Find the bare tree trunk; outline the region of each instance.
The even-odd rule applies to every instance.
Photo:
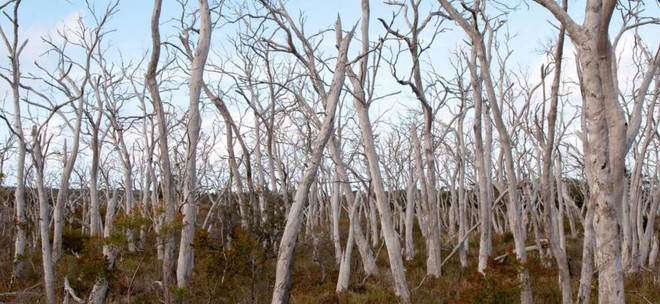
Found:
[[[412,260],[416,253],[413,237],[413,228],[415,211],[416,197],[416,180],[413,168],[411,163],[410,170],[409,179],[407,184],[406,197],[406,204],[405,227],[405,244],[406,260]]]
[[[349,228],[348,237],[345,248],[345,250],[342,254],[339,272],[337,281],[336,292],[339,293],[347,291],[350,279],[352,254],[353,247],[355,238],[355,232],[354,226],[355,227],[352,223]],[[356,222],[360,222],[355,218],[358,212],[361,196],[358,191],[358,196],[350,207],[349,216],[349,220],[351,223]]]
[[[371,276],[378,274],[378,269],[375,260],[374,254],[366,239],[360,222],[359,217],[354,216],[349,218],[351,230],[353,228],[353,238],[355,243],[356,243],[363,262],[363,268],[366,275]],[[351,187],[350,182],[346,168],[346,166],[341,158],[339,142],[333,134],[329,140],[328,147],[331,157],[335,164],[335,170],[340,183],[341,183],[346,200],[349,207],[361,203],[354,195]],[[346,275],[350,276],[350,267],[348,267]],[[344,257],[342,261],[346,259],[350,263],[350,258]],[[346,250],[351,242],[347,241]],[[360,207],[356,207],[356,215],[359,215],[357,211]],[[358,195],[362,192],[358,191]]]
[[[651,251],[649,255],[649,259],[648,264],[651,269],[655,269],[658,257],[660,250],[659,240],[660,238],[660,233],[656,231],[655,236],[653,242]]]
[[[22,122],[20,100],[21,98],[19,90],[20,86],[20,54],[27,42],[26,39],[19,47],[18,18],[18,13],[21,0],[14,3],[12,18],[5,14],[12,21],[12,42],[8,40],[4,31],[0,29],[0,33],[7,49],[11,65],[11,74],[9,78],[3,74],[3,78],[8,81],[11,87],[13,111],[14,111],[12,124],[13,130],[17,137],[16,176],[16,182],[14,194],[15,218],[14,225],[16,230],[15,235],[13,262],[11,281],[20,279],[23,273],[26,242],[27,237],[26,234],[27,223],[25,205],[26,207],[25,194],[25,170],[26,148],[26,139],[24,135]]]
[[[266,190],[267,188],[265,184],[265,172],[263,164],[261,137],[260,123],[257,117],[257,112],[255,111],[254,127],[255,135],[255,146],[254,150],[256,171],[257,171],[257,183],[259,207],[261,215],[261,220],[260,218],[262,224],[267,221],[266,204]]]
[[[272,303],[288,303],[290,296],[291,268],[293,261],[295,248],[302,221],[301,215],[308,197],[310,188],[316,177],[327,141],[333,132],[337,106],[345,77],[348,47],[353,36],[353,31],[349,32],[346,36],[342,38],[341,22],[338,17],[335,29],[338,47],[338,57],[329,92],[322,97],[325,105],[325,117],[321,128],[312,145],[312,151],[296,192],[293,203],[289,212],[279,247]],[[266,3],[262,2],[272,13],[273,8]],[[310,72],[314,71],[314,66],[307,66]],[[325,91],[318,88],[319,93]]]
[[[183,220],[176,273],[178,287],[186,290],[190,296],[190,282],[194,260],[192,244],[194,238],[196,217],[199,196],[197,182],[197,149],[201,125],[201,117],[199,109],[200,97],[203,80],[204,67],[209,53],[212,28],[209,6],[207,0],[198,0],[199,6],[200,24],[199,37],[192,62],[189,84],[189,120],[187,126],[187,136],[188,142],[186,156],[183,197]]]
[[[374,191],[373,178],[369,172],[367,177],[372,181],[369,188],[365,190],[367,191],[365,196],[366,202],[365,202],[368,209],[368,216],[369,224],[367,227],[370,233],[371,247],[376,249],[380,240],[380,234],[379,232],[377,210],[378,210],[377,203],[377,198],[374,198]]]
[[[483,273],[487,266],[488,259],[492,253],[492,231],[491,218],[493,217],[491,196],[489,198],[489,193],[493,187],[488,185],[488,179],[490,175],[490,167],[486,167],[486,160],[491,158],[490,154],[484,153],[484,145],[489,147],[489,143],[484,144],[482,137],[482,117],[487,120],[486,111],[483,107],[484,103],[481,96],[482,93],[480,81],[477,75],[476,66],[470,63],[471,81],[471,85],[473,89],[474,108],[475,114],[473,126],[475,137],[475,167],[477,174],[478,181],[479,201],[480,223],[481,227],[480,232],[480,241],[478,265],[478,271]],[[467,92],[461,90],[462,95]],[[461,97],[466,99],[466,96]]]
[[[577,50],[582,76],[580,80],[584,103],[588,106],[583,110],[586,115],[589,146],[585,153],[585,163],[591,163],[590,198],[589,204],[594,205],[595,236],[596,244],[596,260],[599,270],[599,302],[604,303],[621,303],[625,301],[624,294],[621,237],[621,203],[623,199],[624,185],[625,156],[639,130],[640,115],[633,116],[630,126],[624,117],[622,108],[618,100],[613,70],[614,63],[612,47],[609,40],[608,28],[617,1],[611,0],[592,0],[587,2],[583,25],[579,25],[553,1],[543,0],[534,0],[551,12],[565,27]],[[641,106],[642,99],[636,99],[635,107]]]
[[[433,231],[437,231],[437,227],[434,228],[432,218],[436,216],[432,210],[430,204],[430,195],[428,191],[427,179],[423,172],[423,168],[421,146],[417,133],[416,127],[414,124],[411,128],[411,133],[413,148],[415,155],[415,161],[418,178],[421,190],[421,198],[419,202],[421,212],[418,213],[418,217],[423,218],[424,225],[427,256],[427,260],[426,264],[427,268],[427,275],[431,275],[436,277],[440,276],[440,269],[441,263],[439,239],[435,240],[435,236],[439,236]]]
[[[552,185],[552,164],[554,159],[553,154],[555,147],[555,131],[557,116],[557,106],[559,98],[559,87],[561,79],[561,64],[563,56],[564,38],[565,27],[560,25],[559,35],[554,54],[554,75],[551,87],[550,106],[547,116],[547,131],[545,144],[543,150],[541,184],[541,195],[544,206],[545,218],[545,230],[558,268],[559,276],[559,284],[561,288],[562,296],[562,303],[569,304],[572,302],[572,294],[570,276],[567,260],[566,253],[561,244],[560,234],[563,234],[563,224],[558,225],[561,230],[557,229],[555,223],[559,221],[563,223],[561,211],[557,216],[555,206],[555,197]],[[543,105],[545,108],[545,71],[542,67],[543,99]],[[562,5],[565,12],[567,9],[567,0],[563,0]],[[555,168],[555,170],[560,170],[560,168]]]
[[[109,283],[107,277],[99,277],[93,287],[89,297],[88,303],[101,304],[105,303],[107,292],[109,288]],[[116,212],[118,196],[117,190],[115,188],[113,195],[108,199],[107,208],[105,216],[105,222],[106,224],[104,228],[103,237],[107,239],[110,238],[113,227],[113,223]],[[110,245],[107,244],[103,246],[103,254],[106,259],[107,263],[106,269],[111,272],[114,268],[114,265],[117,254],[117,249]]]
[[[158,84],[156,78],[161,44],[159,26],[162,0],[155,0],[152,14],[151,23],[152,45],[151,55],[145,78],[146,83],[149,90],[156,115],[158,123],[158,133],[161,174],[162,175],[161,186],[165,208],[165,217],[161,233],[164,246],[163,255],[163,279],[162,283],[165,300],[168,303],[172,301],[172,297],[169,286],[175,283],[175,265],[174,261],[176,252],[175,233],[174,224],[176,212],[176,202],[174,198],[172,173],[169,156],[168,131],[164,108],[160,96]]]
[[[50,208],[44,183],[44,173],[45,159],[42,149],[42,145],[37,125],[32,127],[32,156],[36,172],[36,182],[39,205],[39,221],[41,241],[41,246],[44,286],[46,296],[45,300],[47,304],[56,304],[56,299],[55,284],[51,246],[49,236]]]
[[[517,259],[524,265],[526,261],[525,240],[525,231],[523,224],[522,210],[518,195],[517,180],[512,150],[511,138],[506,128],[495,91],[493,82],[490,71],[490,59],[485,46],[483,34],[476,24],[471,24],[450,4],[448,0],[439,0],[440,3],[459,26],[470,36],[472,45],[472,57],[473,65],[477,63],[477,58],[480,66],[480,76],[483,80],[486,94],[493,112],[493,116],[500,139],[501,150],[504,155],[508,188],[508,194],[509,200],[507,206],[507,211],[509,219],[509,223],[514,239]],[[519,276],[521,284],[521,303],[533,303],[529,273],[525,267],[520,267]]]
[[[653,110],[655,107],[655,102],[651,102],[647,114],[647,125],[644,132],[644,140],[641,144],[640,150],[638,153],[638,159],[636,159],[634,168],[631,174],[631,181],[629,201],[632,205],[641,204],[641,193],[640,184],[642,177],[641,171],[644,163],[644,157],[651,142],[656,137],[651,133],[657,127],[657,123],[653,124]],[[640,229],[638,245],[633,244],[633,248],[638,247],[639,249],[635,251],[639,254],[633,256],[631,263],[631,270],[635,271],[641,266],[646,266],[651,244],[651,238],[653,235],[655,227],[655,215],[658,211],[658,202],[660,199],[660,191],[656,191],[650,207],[646,228]],[[660,81],[656,81],[654,93],[652,100],[657,102],[660,89]],[[636,212],[639,217],[632,217],[638,225],[644,223],[640,220],[646,207]],[[656,56],[656,61],[660,62],[660,51]],[[624,222],[626,216],[624,212]]]
[[[341,244],[339,223],[340,219],[341,199],[340,190],[341,192],[340,182],[337,180],[333,180],[332,185],[332,193],[330,199],[331,210],[332,238],[335,251],[335,261],[338,266],[341,262],[342,256],[342,249]]]
[[[640,248],[639,252],[638,265],[643,267],[651,264],[647,262],[656,260],[654,258],[648,259],[649,255],[650,257],[649,249],[653,246],[657,247],[657,243],[658,239],[657,233],[660,229],[658,229],[656,225],[660,225],[660,223],[656,223],[655,220],[659,217],[657,216],[660,202],[660,189],[656,189],[648,214],[648,219],[644,233],[640,241]],[[655,238],[652,240],[654,234],[656,234]],[[653,270],[653,265],[649,267]],[[654,249],[657,251],[657,248]]]
[[[458,183],[458,202],[459,224],[459,231],[458,235],[459,245],[459,259],[462,267],[467,269],[468,265],[467,254],[468,256],[468,242],[459,242],[467,238],[468,227],[467,218],[467,202],[465,184],[466,158],[468,154],[466,145],[464,141],[464,130],[463,132],[464,119],[467,111],[467,107],[465,98],[461,98],[461,107],[457,127],[457,141],[459,152],[457,157]]]
[[[90,171],[90,183],[89,187],[90,193],[90,236],[97,237],[102,235],[102,225],[100,211],[100,207],[98,189],[98,176],[100,152],[100,145],[99,130],[97,126],[95,125],[92,130],[91,147],[92,153],[92,157]],[[100,118],[101,113],[99,110],[97,118]]]
[[[593,223],[594,213],[594,206],[589,203],[589,193],[585,190],[585,195],[584,204],[586,204],[587,208],[583,223],[584,234],[583,239],[583,243],[582,260],[580,282],[577,297],[576,303],[590,303],[593,275],[594,257],[595,239]],[[591,179],[591,165],[587,162],[585,165],[585,176],[588,184],[592,184]],[[582,140],[583,150],[586,151],[589,144],[589,139],[585,131],[582,134]],[[581,117],[581,125],[583,130],[586,130],[586,115],[583,113]],[[583,107],[586,105],[583,97]],[[577,74],[580,78],[580,73]]]
[[[387,249],[391,269],[394,279],[396,293],[404,303],[409,303],[410,299],[401,252],[400,242],[392,222],[392,214],[387,199],[384,188],[378,160],[378,155],[376,154],[373,131],[366,106],[362,103],[356,100],[355,105],[358,114],[360,130],[362,133],[362,138],[372,180],[372,183],[376,197],[376,202],[380,217],[380,221],[383,235]]]
[[[74,133],[72,148],[70,154],[71,155],[66,155],[66,147],[65,147],[63,157],[65,161],[63,170],[62,170],[60,183],[53,215],[54,226],[53,237],[52,257],[54,262],[57,262],[62,253],[62,232],[64,225],[65,204],[68,199],[69,183],[71,174],[74,168],[78,153],[83,107],[83,99],[81,95],[78,104]]]

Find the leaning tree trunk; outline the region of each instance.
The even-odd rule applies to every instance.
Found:
[[[353,238],[355,243],[362,258],[364,271],[366,275],[371,276],[378,274],[378,268],[376,264],[374,254],[363,232],[359,217],[349,217],[350,228],[353,229]],[[333,134],[329,140],[328,149],[335,164],[335,170],[340,184],[342,185],[344,196],[349,207],[362,202],[356,198],[351,187],[346,166],[341,158],[339,142]],[[348,275],[350,275],[350,267],[347,267]],[[342,260],[346,260],[349,258],[342,258]],[[355,208],[359,211],[359,206]],[[347,241],[347,246],[350,242]]]
[[[368,165],[368,169],[372,180],[372,184],[375,194],[377,207],[380,217],[381,228],[387,251],[395,288],[395,292],[404,303],[410,303],[410,295],[405,274],[398,233],[394,230],[392,215],[389,202],[385,191],[374,140],[374,136],[368,109],[369,102],[364,85],[367,71],[367,60],[369,52],[369,27],[370,9],[368,0],[361,0],[361,6],[362,18],[361,31],[362,41],[361,48],[360,69],[358,73],[355,73],[352,68],[348,67],[349,78],[353,87],[354,101],[354,105],[358,115],[358,121]]]
[[[294,251],[302,222],[302,213],[309,194],[309,190],[316,177],[323,155],[323,151],[334,129],[336,111],[345,77],[348,47],[353,36],[353,30],[342,39],[340,19],[338,19],[335,30],[337,35],[339,51],[336,65],[329,91],[323,98],[325,107],[325,118],[317,136],[312,145],[312,152],[310,158],[307,162],[288,215],[286,223],[279,246],[272,303],[288,303],[290,297],[291,267],[293,263]],[[314,67],[308,67],[311,71]]]

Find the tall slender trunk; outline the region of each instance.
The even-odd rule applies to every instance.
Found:
[[[405,244],[406,260],[412,260],[416,253],[413,237],[413,228],[415,211],[416,197],[416,180],[414,172],[412,165],[411,164],[410,170],[406,193],[406,203],[405,226]]]
[[[10,45],[3,32],[3,36],[11,63],[11,81],[8,80],[11,88],[13,111],[14,111],[12,124],[13,130],[17,134],[16,177],[16,182],[14,194],[15,218],[14,225],[16,230],[15,235],[12,276],[12,281],[20,279],[23,273],[26,242],[27,238],[26,234],[27,222],[26,216],[25,185],[25,176],[26,140],[23,129],[20,102],[21,97],[19,92],[20,84],[20,52],[27,42],[27,40],[19,46],[19,37],[18,28],[19,26],[18,13],[21,0],[15,2],[11,19],[13,23],[13,38]]]
[[[553,152],[555,149],[555,131],[557,116],[557,108],[559,96],[559,87],[561,80],[561,64],[563,56],[564,38],[565,27],[560,25],[559,35],[554,55],[554,61],[555,65],[553,81],[551,87],[550,106],[547,116],[547,123],[546,140],[543,149],[541,184],[541,194],[545,215],[545,230],[558,268],[559,276],[559,283],[561,288],[562,298],[562,303],[567,304],[572,303],[572,294],[570,276],[567,260],[566,251],[562,248],[560,236],[563,232],[563,225],[556,225],[557,221],[562,221],[562,213],[557,214],[555,206],[555,197],[552,185],[552,166],[554,159]],[[542,75],[543,91],[543,102],[545,107],[545,75]],[[567,11],[567,0],[563,0],[563,10]],[[557,226],[561,227],[562,231],[560,232]],[[555,170],[560,170],[560,168],[555,168]]]
[[[353,88],[354,98],[354,105],[358,115],[358,123],[362,137],[362,141],[368,164],[368,168],[376,198],[377,207],[380,217],[381,228],[387,251],[395,288],[395,292],[402,302],[410,304],[410,294],[406,278],[398,235],[393,226],[392,215],[389,202],[385,192],[383,180],[379,166],[380,163],[376,151],[372,126],[369,116],[368,106],[370,102],[367,98],[367,92],[364,85],[367,71],[367,60],[369,52],[369,31],[370,9],[369,0],[361,0],[361,7],[361,57],[359,63],[359,72],[355,73],[351,66],[346,70]]]
[[[44,284],[46,296],[45,300],[47,304],[56,304],[55,280],[54,278],[53,261],[49,234],[50,212],[50,208],[45,186],[44,181],[44,172],[45,160],[41,145],[41,141],[37,126],[33,126],[32,131],[32,156],[36,172],[36,183],[39,206],[39,222],[41,241],[41,248]]]
[[[376,264],[373,251],[369,245],[363,231],[359,218],[356,210],[356,216],[349,217],[351,230],[353,228],[353,237],[354,241],[357,246],[363,262],[363,268],[366,275],[371,276],[378,274],[378,268]],[[355,196],[351,187],[346,166],[341,158],[340,148],[338,140],[333,134],[329,140],[328,147],[331,157],[335,164],[335,170],[340,183],[342,185],[344,196],[349,207],[361,203]],[[345,256],[350,242],[347,241],[347,243],[344,255]],[[346,256],[341,260],[346,260],[351,261]],[[350,266],[347,270],[350,277]],[[359,211],[359,206],[355,208]]]
[[[427,258],[426,266],[427,270],[427,275],[431,275],[436,277],[440,276],[440,269],[441,263],[439,237],[436,232],[438,227],[433,225],[433,219],[436,215],[432,210],[430,202],[431,200],[428,191],[427,178],[423,172],[423,167],[421,145],[417,133],[417,129],[415,125],[411,126],[412,143],[415,156],[415,164],[418,178],[421,190],[421,198],[419,202],[420,210],[418,217],[422,218],[424,224],[425,238]]]
[[[339,225],[340,217],[341,189],[339,181],[336,179],[332,181],[332,191],[330,199],[330,205],[331,211],[332,239],[333,243],[335,252],[335,261],[338,266],[341,262],[342,256],[342,249],[340,235],[340,229]]]
[[[321,127],[313,143],[310,157],[307,162],[288,215],[286,223],[279,246],[272,303],[288,303],[290,296],[291,268],[293,261],[295,248],[302,221],[302,213],[309,194],[309,190],[316,177],[325,147],[334,129],[336,111],[345,78],[348,48],[353,36],[353,31],[349,32],[346,36],[342,38],[340,18],[338,18],[335,29],[337,37],[338,51],[337,61],[329,92],[322,97],[325,105],[325,116]],[[314,67],[308,67],[311,73]],[[318,94],[323,92],[319,87]]]
[[[169,155],[168,132],[167,122],[165,115],[164,107],[160,96],[158,83],[156,78],[161,45],[159,26],[162,0],[155,0],[152,14],[151,23],[152,45],[151,55],[145,78],[146,83],[149,90],[158,123],[159,159],[162,177],[160,190],[162,191],[165,208],[165,217],[161,229],[161,234],[163,245],[163,279],[162,283],[165,300],[168,303],[172,301],[172,295],[170,291],[170,286],[175,283],[175,263],[174,261],[176,252],[175,233],[176,202],[174,198],[172,173]]]
[[[200,37],[192,59],[191,73],[189,83],[189,120],[187,126],[187,136],[188,142],[186,154],[183,194],[183,224],[180,241],[176,274],[178,288],[185,288],[190,295],[190,282],[194,260],[194,254],[192,244],[194,238],[199,192],[197,181],[197,149],[201,125],[201,117],[199,109],[200,97],[203,81],[204,67],[209,53],[212,27],[210,12],[207,0],[199,0],[200,29],[199,33]]]
[[[473,128],[475,136],[475,157],[476,159],[475,168],[477,172],[479,197],[479,201],[480,223],[481,227],[480,232],[480,240],[478,264],[478,271],[483,273],[487,266],[488,259],[492,253],[492,230],[491,219],[493,215],[492,208],[492,202],[489,196],[489,190],[488,179],[490,175],[490,167],[486,167],[485,158],[490,159],[491,155],[484,152],[484,146],[489,146],[488,142],[484,145],[482,131],[482,117],[488,120],[488,117],[484,117],[486,112],[483,108],[483,101],[481,97],[481,85],[477,76],[476,66],[473,63],[470,67],[471,77],[471,85],[473,90],[474,108],[475,114]],[[466,94],[462,90],[461,94]]]

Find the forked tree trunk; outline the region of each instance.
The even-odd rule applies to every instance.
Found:
[[[45,301],[48,304],[55,304],[56,300],[55,283],[51,247],[49,234],[50,212],[50,208],[45,186],[44,181],[44,173],[45,159],[43,154],[41,141],[37,126],[33,126],[32,131],[32,157],[36,172],[36,183],[39,206],[39,222],[41,241],[41,248],[43,272],[44,286],[46,296]]]

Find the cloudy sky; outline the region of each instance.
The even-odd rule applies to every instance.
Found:
[[[79,20],[86,24],[94,24],[91,10],[101,15],[110,2],[103,0],[23,0],[19,14],[20,37],[29,41],[21,58],[23,74],[38,73],[34,62],[47,66],[54,63],[57,58],[45,52],[50,48],[43,40],[49,37],[55,42],[59,42],[58,32],[68,32],[77,27]],[[553,17],[538,5],[530,1],[499,1],[516,8],[508,14],[504,28],[510,33],[506,40],[512,53],[510,61],[516,69],[529,74],[530,79],[539,78],[537,71],[546,60],[539,50],[550,41],[556,39],[556,30],[553,24],[557,24]],[[105,28],[111,31],[105,38],[109,58],[119,59],[119,53],[127,61],[137,61],[150,51],[151,41],[149,25],[154,2],[146,0],[120,0],[118,10]],[[306,17],[306,33],[312,33],[333,27],[336,17],[340,16],[346,29],[360,21],[360,2],[356,0],[323,1],[319,0],[289,0],[286,5],[290,13],[295,16],[302,14]],[[450,60],[452,53],[465,46],[465,36],[459,28],[449,20],[440,25],[447,29],[436,37],[432,47],[423,57],[425,71],[435,71],[449,79],[453,72]],[[372,106],[373,117],[380,117],[387,121],[395,121],[408,109],[418,109],[418,104],[408,90],[397,85],[386,67],[382,70],[379,86],[383,95],[398,91],[402,93],[382,99]],[[181,6],[176,0],[165,0],[161,20],[162,38],[174,41],[179,32],[176,20],[181,14]],[[371,39],[375,40],[386,34],[377,17],[389,21],[398,9],[381,1],[371,1]],[[231,25],[224,25],[213,32],[212,50],[230,57],[233,51],[228,43],[228,37],[236,35],[236,28]],[[633,40],[631,35],[624,36],[616,51],[620,54],[620,80],[623,84],[634,68],[630,58]],[[660,42],[657,26],[648,26],[639,33],[653,51]],[[582,19],[584,1],[569,0],[569,13],[579,24]],[[575,69],[571,44],[567,45],[565,77],[575,79]],[[660,2],[650,0],[647,4],[645,16],[660,16]],[[423,1],[421,11],[424,16],[432,9],[438,9],[437,1]],[[244,116],[244,124],[251,125],[252,116],[239,108],[234,110],[236,116]],[[611,33],[617,32],[621,26],[620,16],[616,15],[611,27]],[[0,24],[7,34],[12,25],[3,17]],[[216,114],[208,113],[204,125],[210,127]],[[56,138],[56,143],[61,144],[68,135],[65,131]],[[421,35],[422,40],[429,41],[432,33],[430,29]],[[334,41],[326,44],[328,54],[334,52]],[[0,125],[0,137],[4,138],[7,131],[4,125]],[[0,50],[0,58],[6,58],[7,50],[2,46]],[[0,86],[0,91],[7,92],[7,84],[3,82]],[[63,121],[56,119],[50,125],[62,125]],[[180,98],[182,109],[187,102],[187,98]],[[189,6],[196,7],[196,1],[189,0]],[[8,61],[0,61],[0,66],[7,67]],[[491,9],[491,15],[497,15],[497,9]],[[398,26],[403,30],[403,24],[399,22]],[[5,107],[11,104],[5,100]]]

